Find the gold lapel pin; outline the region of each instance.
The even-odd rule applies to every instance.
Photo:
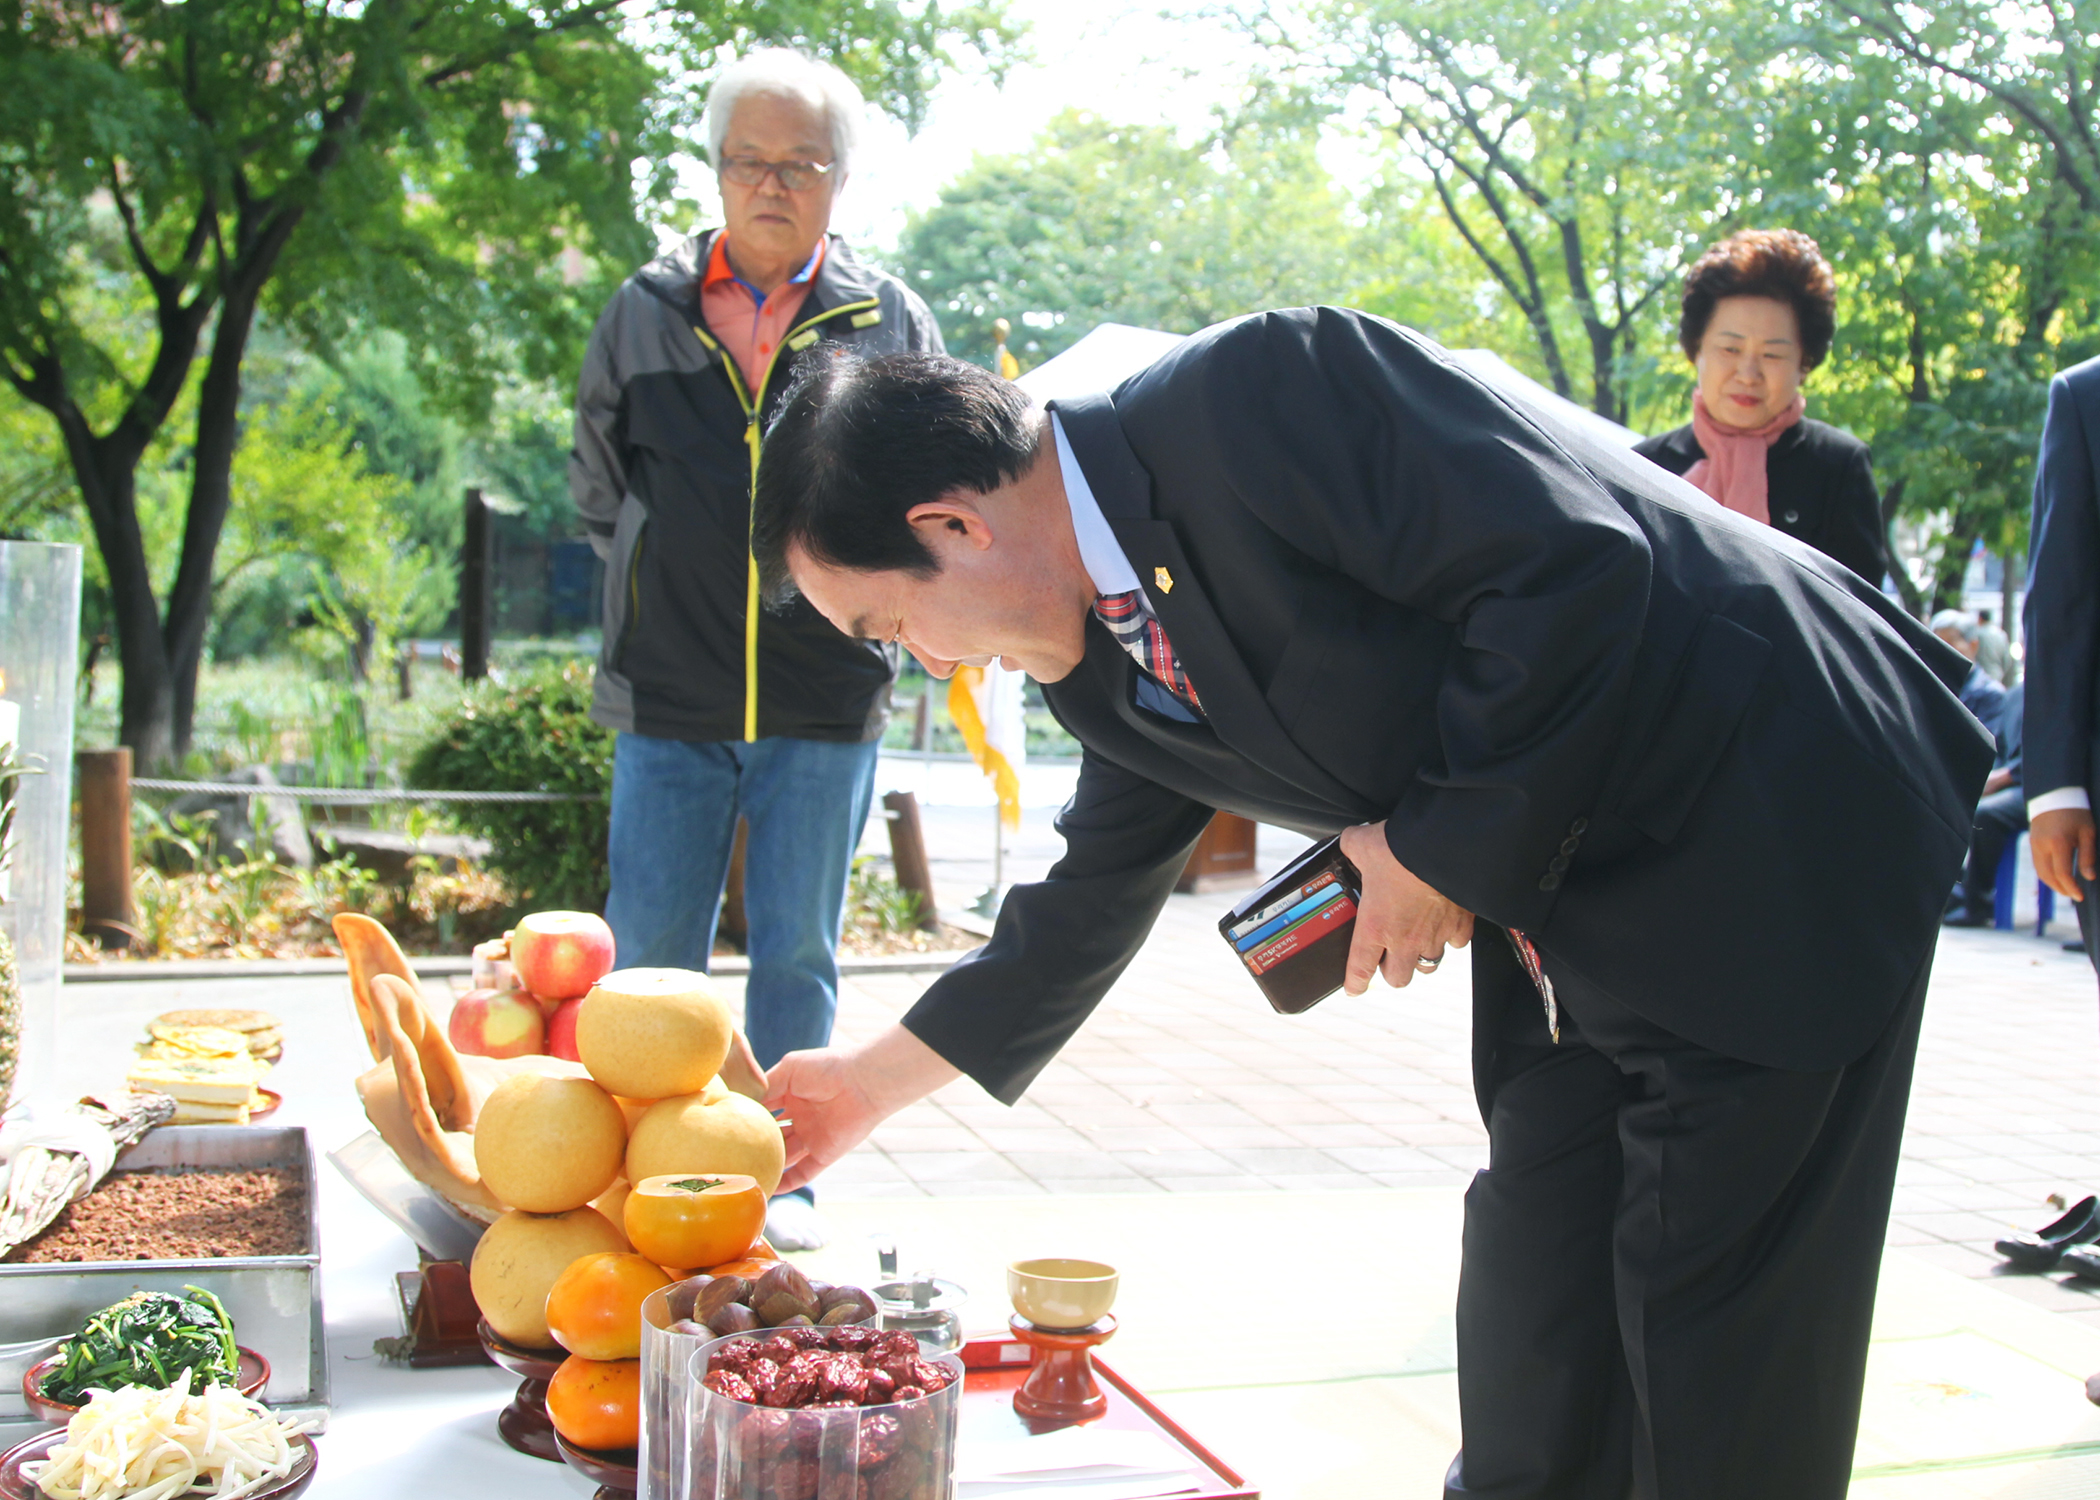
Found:
[[[1174,586],[1174,581],[1168,569],[1163,566],[1157,566],[1155,570],[1155,583],[1162,593],[1171,593]]]

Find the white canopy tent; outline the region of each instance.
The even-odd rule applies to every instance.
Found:
[[[1038,402],[1104,391],[1144,369],[1182,341],[1181,335],[1115,323],[1102,323],[1058,355],[1022,375],[1016,383]],[[1539,408],[1601,440],[1623,447],[1631,447],[1641,435],[1562,397],[1516,369],[1487,349],[1447,350],[1453,360],[1477,378],[1519,402]]]

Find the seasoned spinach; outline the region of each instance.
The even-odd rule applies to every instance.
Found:
[[[45,1378],[42,1394],[49,1400],[77,1405],[85,1402],[88,1389],[143,1386],[162,1390],[175,1384],[185,1370],[192,1372],[191,1388],[201,1391],[207,1384],[236,1384],[238,1357],[231,1321],[216,1296],[191,1285],[182,1296],[160,1292],[140,1292],[90,1317],[80,1332],[61,1345],[59,1365]]]

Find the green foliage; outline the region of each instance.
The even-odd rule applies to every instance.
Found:
[[[1026,367],[1056,354],[1103,320],[1188,332],[1256,308],[1347,299],[1357,281],[1360,228],[1349,221],[1347,197],[1336,189],[1314,155],[1317,131],[1280,107],[1190,145],[1161,128],[1120,126],[1072,111],[1057,118],[1028,153],[979,159],[928,210],[912,215],[895,257],[903,275],[929,300],[952,352],[985,363],[992,355],[991,323],[1002,316],[1013,324],[1013,349]]]
[[[1810,412],[1866,437],[1918,551],[1910,566],[1919,605],[1954,594],[1975,541],[2014,557],[2021,551],[2047,375],[2096,347],[2091,304],[2100,186],[2100,137],[2081,101],[2094,80],[2100,4],[1917,7],[1886,0],[1776,7],[1737,0],[1561,0],[1333,0],[1290,15],[1250,6],[1241,25],[1271,49],[1279,74],[1321,101],[1331,120],[1378,120],[1394,142],[1393,201],[1442,220],[1469,248],[1472,286],[1508,339],[1486,342],[1566,395],[1650,432],[1685,420],[1692,381],[1675,339],[1679,278],[1691,255],[1736,228],[1784,225],[1812,233],[1838,271],[1841,328],[1830,361],[1809,379]]]
[[[493,847],[487,865],[507,882],[522,905],[601,910],[609,884],[606,855],[614,734],[590,721],[591,672],[574,665],[480,688],[415,756],[406,770],[411,786],[433,790],[538,791],[584,795],[592,800],[527,804],[465,803],[450,807],[450,820],[462,830],[488,839]]]
[[[847,925],[872,934],[898,934],[910,932],[922,926],[927,915],[924,896],[918,892],[904,890],[893,877],[881,873],[874,856],[856,856],[852,863],[846,901]]]
[[[240,376],[259,311],[322,351],[348,350],[377,329],[402,333],[420,386],[468,423],[485,424],[507,379],[569,384],[606,295],[653,247],[652,217],[673,205],[673,159],[695,148],[697,90],[732,50],[784,40],[836,57],[886,105],[911,118],[950,46],[1003,50],[1008,32],[988,5],[947,11],[902,0],[572,0],[545,7],[522,0],[186,0],[58,1],[8,8],[0,55],[0,375],[57,423],[99,547],[125,674],[124,737],[148,767],[185,754],[239,421]],[[209,377],[198,383],[175,583],[163,593],[149,566],[135,475],[185,400],[200,352]],[[318,613],[342,619],[405,606],[406,585],[387,597],[325,599]]]

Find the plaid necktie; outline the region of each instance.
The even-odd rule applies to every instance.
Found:
[[[1182,668],[1162,627],[1143,603],[1141,589],[1118,594],[1097,596],[1093,610],[1138,664],[1187,707],[1201,714],[1201,704],[1191,681]]]
[[[1560,1039],[1556,998],[1550,978],[1544,974],[1541,960],[1534,945],[1523,933],[1514,929],[1504,930],[1523,967],[1540,993],[1551,1040],[1557,1045]]]

